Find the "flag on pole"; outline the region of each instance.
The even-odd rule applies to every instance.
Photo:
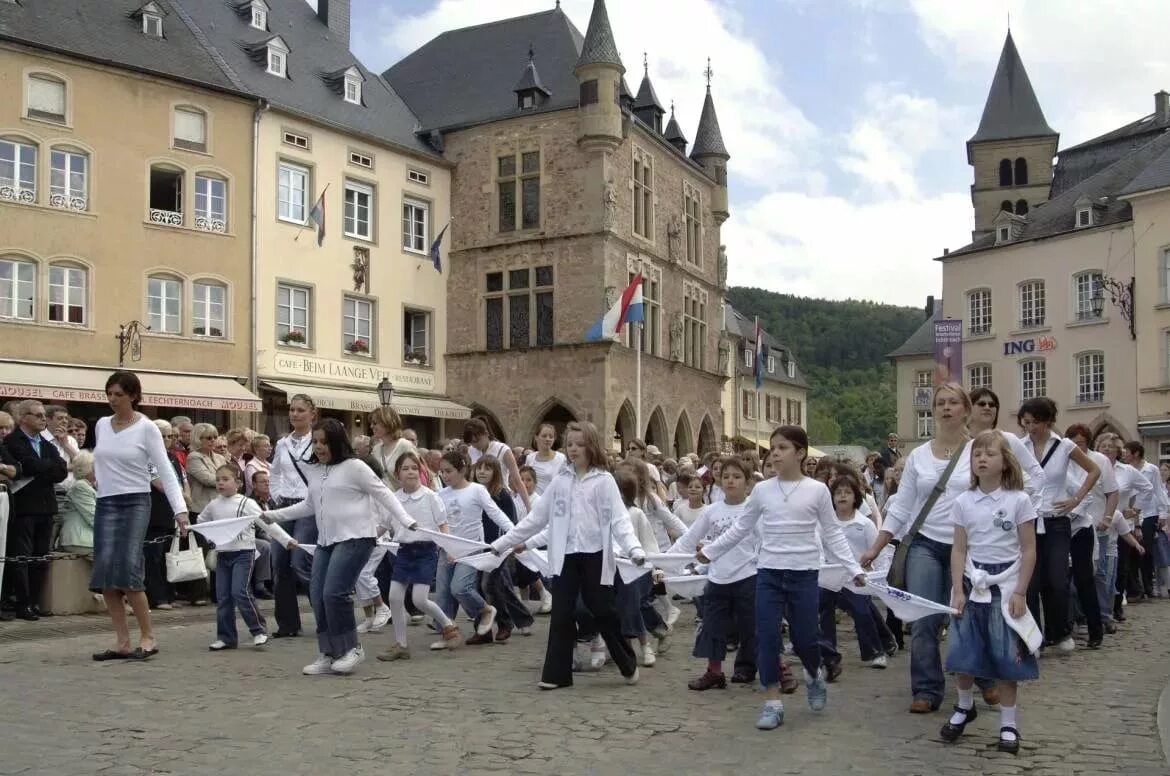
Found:
[[[765,367],[764,363],[765,353],[765,348],[763,338],[763,333],[758,316],[755,319],[755,351],[753,367],[753,372],[755,380],[755,386],[757,391],[762,387],[764,376]]]
[[[441,259],[441,251],[440,253],[442,239],[450,224],[448,221],[430,247],[429,254],[435,270],[441,274],[442,270]]]
[[[630,285],[624,290],[621,296],[610,309],[586,334],[587,341],[600,341],[606,339],[617,340],[625,323],[644,322],[642,285],[643,277],[640,272],[634,278]]]
[[[325,234],[325,191],[323,190],[318,200],[309,213],[309,222],[315,225],[317,229],[317,240],[319,248],[322,245]]]

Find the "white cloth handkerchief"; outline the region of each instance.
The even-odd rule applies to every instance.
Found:
[[[468,555],[458,558],[456,562],[465,564],[471,566],[481,572],[491,572],[498,568],[512,552],[510,548],[497,555],[491,552],[484,552]]]
[[[313,556],[318,545],[312,544],[298,544],[297,548],[304,551],[311,556]]]
[[[416,529],[419,534],[427,536],[436,544],[446,552],[449,557],[456,558],[489,549],[489,545],[449,534],[420,527]]]
[[[629,584],[635,581],[646,574],[650,573],[653,567],[648,563],[639,566],[635,564],[630,559],[619,557],[616,560],[618,571],[624,583]]]
[[[669,594],[682,596],[683,598],[692,599],[702,595],[708,580],[707,575],[697,574],[667,577],[662,580]]]
[[[525,552],[515,555],[517,561],[534,572],[540,574],[545,577],[549,576],[550,568],[548,562],[548,553],[544,550],[526,549]]]
[[[202,535],[212,544],[217,545],[227,544],[240,536],[253,520],[253,515],[235,518],[199,523],[192,523],[188,528]]]

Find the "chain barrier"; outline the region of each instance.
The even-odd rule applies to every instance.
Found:
[[[32,555],[0,556],[0,563],[11,564],[27,564],[80,559],[88,559],[93,556],[89,553],[76,553],[54,552],[43,555]],[[158,544],[169,543],[173,540],[174,535],[166,535],[143,541],[143,546]]]

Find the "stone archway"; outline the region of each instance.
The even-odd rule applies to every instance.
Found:
[[[700,456],[717,451],[717,440],[714,429],[714,426],[709,415],[705,415],[701,421],[698,440],[698,452]]]
[[[635,409],[627,398],[622,404],[617,414],[615,424],[612,430],[614,440],[620,450],[624,453],[629,442],[638,436],[637,430]]]
[[[472,417],[481,419],[485,422],[493,439],[506,443],[508,442],[507,438],[502,425],[495,414],[481,405],[473,404],[470,407]]]
[[[692,429],[687,413],[684,409],[680,414],[677,422],[674,436],[673,457],[677,460],[686,455],[695,451],[693,440]]]
[[[1093,435],[1094,440],[1104,433],[1113,433],[1119,436],[1123,441],[1127,441],[1140,438],[1140,436],[1134,436],[1130,435],[1126,427],[1113,416],[1106,412],[1102,412],[1093,419],[1088,425]]]
[[[644,436],[644,440],[648,446],[653,445],[661,451],[669,451],[669,433],[667,423],[662,409],[659,405],[652,411]]]
[[[550,398],[537,411],[531,424],[526,444],[535,448],[535,437],[541,426],[546,423],[553,425],[556,430],[558,442],[555,447],[560,448],[565,429],[568,423],[578,420],[577,415],[562,402],[555,398]]]

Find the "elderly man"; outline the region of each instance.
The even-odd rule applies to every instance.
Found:
[[[188,453],[191,449],[194,427],[193,421],[188,416],[177,416],[171,419],[171,425],[178,436],[178,445],[174,450],[176,457],[179,461],[185,473],[186,470]]]
[[[18,429],[5,438],[4,445],[9,455],[20,468],[21,478],[13,487],[7,546],[8,555],[43,556],[50,551],[54,519],[59,507],[53,486],[65,480],[68,473],[66,463],[53,444],[42,436],[47,427],[47,414],[44,406],[36,400],[26,400],[17,407]],[[12,564],[13,571],[11,576],[17,616],[26,620],[37,620],[43,613],[39,607],[47,565],[43,562]]]
[[[881,451],[880,456],[887,469],[893,466],[902,455],[899,449],[899,436],[895,433],[890,433],[887,438],[887,444]]]

